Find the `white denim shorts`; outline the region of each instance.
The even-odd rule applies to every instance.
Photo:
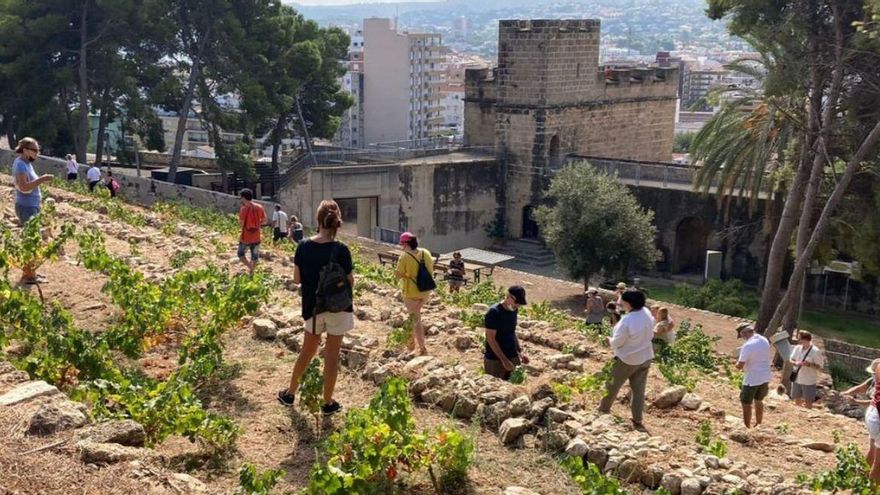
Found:
[[[867,408],[865,415],[865,421],[870,441],[872,441],[876,448],[880,448],[880,416],[875,406],[872,405]]]
[[[353,329],[354,325],[353,313],[344,311],[339,313],[326,312],[318,314],[305,321],[304,328],[306,332],[318,335],[325,333],[336,336],[343,336]]]

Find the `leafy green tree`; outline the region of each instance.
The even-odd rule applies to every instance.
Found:
[[[654,213],[643,208],[627,188],[613,177],[599,171],[587,163],[578,163],[564,167],[552,180],[545,198],[548,204],[537,209],[536,218],[547,244],[554,252],[558,261],[571,277],[583,279],[586,288],[591,276],[602,271],[609,273],[622,273],[634,267],[649,267],[660,258],[660,254],[655,245],[657,230],[653,223]]]
[[[349,36],[337,28],[321,28],[313,21],[308,21],[290,7],[276,4],[269,8],[269,13],[249,28],[252,32],[250,45],[238,63],[246,68],[239,82],[243,107],[257,135],[266,137],[273,147],[272,168],[277,169],[281,142],[285,137],[296,136],[304,138],[330,138],[335,134],[341,121],[341,116],[353,103],[338,81],[345,69],[341,61],[346,58],[349,41]]]

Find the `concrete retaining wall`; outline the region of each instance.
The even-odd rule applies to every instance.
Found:
[[[174,201],[199,207],[205,207],[228,213],[237,213],[240,207],[240,197],[219,192],[182,185],[173,184],[144,177],[133,177],[120,174],[114,176],[120,182],[123,194],[127,200],[147,207],[160,200]],[[66,161],[58,158],[40,156],[34,163],[34,167],[38,174],[52,174],[62,178],[66,177]],[[2,149],[0,153],[0,160],[7,172],[11,172],[11,165],[16,156],[13,151]],[[261,202],[269,214],[275,203]],[[87,167],[80,164],[80,177],[84,179]]]

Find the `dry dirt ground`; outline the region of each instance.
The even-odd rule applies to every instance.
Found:
[[[235,452],[223,460],[205,458],[194,443],[174,436],[155,448],[158,457],[138,469],[125,463],[106,466],[85,465],[77,459],[70,432],[36,438],[24,435],[24,422],[36,404],[13,408],[0,408],[0,494],[63,493],[175,493],[179,490],[158,475],[169,471],[189,473],[207,484],[211,493],[233,493],[238,483],[237,468],[244,462],[286,470],[277,492],[294,491],[305,486],[320,440],[342,422],[342,414],[327,420],[318,436],[311,418],[278,405],[273,394],[286,384],[296,355],[279,342],[256,340],[247,325],[226,335],[225,361],[230,365],[229,376],[201,394],[209,409],[229,416],[245,429]],[[836,431],[845,440],[862,444],[865,434],[862,423],[818,409],[809,412],[774,394],[769,400],[765,424],[750,446],[728,441],[731,460],[782,474],[788,481],[801,472],[813,473],[834,466],[834,455],[801,447],[806,439],[830,443]],[[550,456],[531,448],[515,449],[502,446],[493,431],[460,420],[457,426],[469,430],[476,438],[476,456],[469,483],[460,493],[501,494],[506,486],[519,485],[546,495],[578,493],[575,487]],[[190,261],[188,269],[210,263],[236,271],[242,270],[234,256],[235,239],[225,237],[226,253],[218,253],[197,225],[184,229],[189,235],[167,238],[156,228],[127,226],[67,203],[72,193],[56,191],[59,215],[80,225],[97,225],[106,232],[108,250],[118,255],[130,255],[127,238],[133,235],[144,237],[141,256],[147,263],[141,269],[156,272],[170,269],[169,260],[175,250],[199,248],[204,254]],[[672,466],[691,466],[695,452],[694,437],[700,421],[708,418],[722,438],[734,430],[741,415],[737,392],[723,376],[707,377],[699,382],[695,391],[711,406],[706,412],[650,409],[646,416],[647,430],[672,447],[667,463]],[[114,307],[100,291],[106,278],[77,265],[72,242],[63,258],[42,268],[49,281],[41,286],[46,299],[61,303],[74,314],[78,325],[100,332],[114,316]],[[526,286],[532,301],[547,300],[559,306],[580,311],[582,289],[577,284],[499,269],[494,278],[499,285],[518,283]],[[700,323],[708,333],[720,336],[718,351],[730,355],[736,348],[733,319],[675,307],[675,319]],[[478,375],[482,358],[480,349],[456,350],[453,336],[441,334],[427,338],[430,352],[448,366],[460,365]],[[335,395],[347,408],[365,406],[378,388],[342,366]],[[551,347],[525,342],[525,351],[539,365],[564,345],[585,344],[585,338],[573,331],[544,332],[555,344]],[[173,368],[177,356],[173,348],[156,348],[139,363],[149,374],[160,375]],[[380,355],[391,327],[384,321],[357,321],[355,335],[378,340]],[[272,294],[271,310],[299,313],[299,296],[281,287]],[[368,291],[356,301],[357,306],[402,312],[400,302]],[[455,421],[437,409],[417,406],[414,413],[418,425],[425,428]],[[426,313],[426,322],[456,323],[458,310],[435,302]],[[262,265],[277,276],[292,276],[292,264],[278,254]],[[6,218],[12,217],[11,192],[6,181],[0,188],[0,208]],[[597,348],[585,363],[588,371],[597,371],[608,357],[607,351]],[[558,375],[549,370],[529,379],[522,388],[528,392]],[[434,493],[427,479],[413,479],[404,493]],[[648,399],[667,387],[664,379],[652,368]],[[613,414],[628,419],[628,407],[616,403]],[[593,410],[597,403],[586,401],[583,409]],[[360,240],[367,254],[372,247]],[[0,394],[10,387],[0,383]]]

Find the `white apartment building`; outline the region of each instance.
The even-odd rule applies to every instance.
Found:
[[[343,89],[350,93],[353,99],[353,104],[342,116],[342,121],[333,142],[340,146],[350,148],[357,148],[365,146],[364,135],[364,115],[363,111],[364,95],[364,66],[363,62],[364,48],[364,41],[363,30],[359,29],[350,32],[351,41],[348,52],[347,70],[340,80]]]
[[[364,20],[363,33],[364,96],[363,100],[364,128],[364,139],[367,144],[382,142],[416,140],[435,136],[443,132],[443,120],[440,88],[447,54],[440,34],[398,32],[390,19],[373,18]]]

